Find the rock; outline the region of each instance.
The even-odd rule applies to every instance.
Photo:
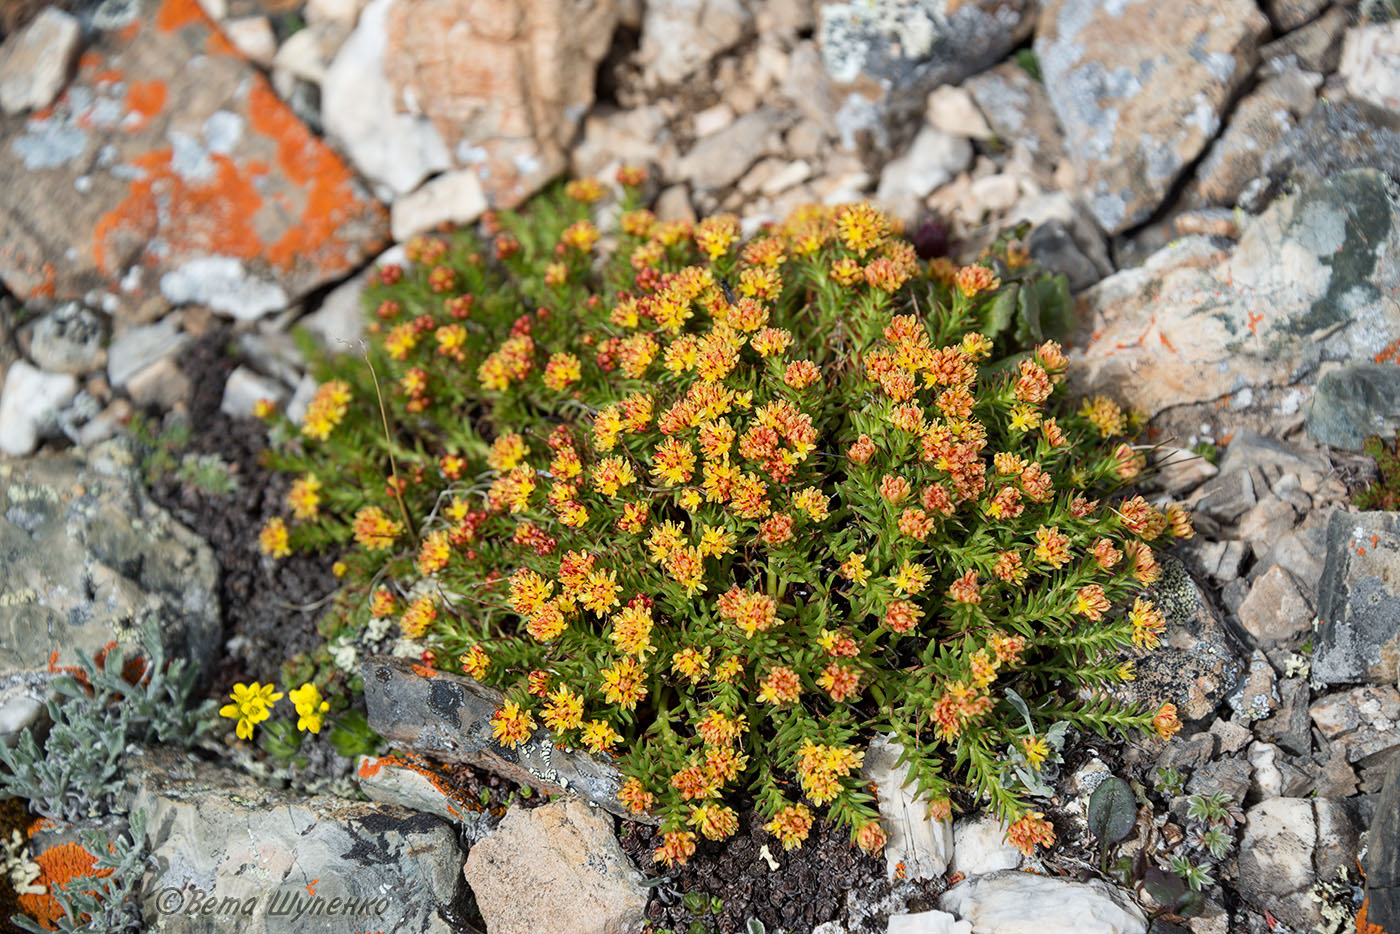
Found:
[[[1162,491],[1173,497],[1182,497],[1220,473],[1217,466],[1194,452],[1171,446],[1163,446],[1153,451],[1151,456],[1153,473],[1152,480]]]
[[[1310,706],[1310,715],[1315,726],[1330,741],[1341,746],[1347,760],[1353,763],[1400,745],[1400,691],[1391,685],[1379,686],[1368,685],[1320,698]]]
[[[1287,571],[1275,565],[1255,581],[1237,614],[1241,623],[1257,644],[1268,646],[1291,644],[1311,629],[1314,616],[1312,609]]]
[[[488,207],[481,183],[473,170],[463,170],[445,173],[431,180],[413,192],[395,199],[391,211],[391,230],[395,241],[404,242],[415,235],[432,231],[444,224],[465,225],[475,221]]]
[[[220,411],[233,418],[251,417],[254,405],[260,400],[266,399],[275,403],[280,407],[290,395],[284,385],[276,380],[257,373],[245,365],[239,365],[229,376],[225,383]]]
[[[265,67],[270,67],[278,49],[277,40],[267,16],[251,16],[226,21],[220,24],[220,28],[239,52],[252,61]]]
[[[1374,819],[1368,833],[1368,850],[1366,858],[1366,921],[1384,931],[1400,929],[1400,756],[1394,756],[1390,763]],[[1362,929],[1358,917],[1358,930]]]
[[[901,156],[887,163],[880,176],[876,197],[885,202],[896,202],[906,199],[921,200],[936,188],[945,184],[970,165],[973,153],[967,138],[952,135],[927,125],[920,129],[909,149]]]
[[[1248,543],[1256,556],[1261,556],[1280,538],[1295,527],[1298,517],[1293,506],[1271,492],[1267,492],[1238,520],[1238,535],[1241,540]]]
[[[57,413],[72,401],[78,390],[76,378],[72,374],[44,372],[23,361],[16,361],[8,369],[0,396],[0,452],[12,456],[24,456],[34,451],[41,435],[55,428]]]
[[[1317,594],[1326,553],[1326,533],[1327,517],[1323,515],[1322,522],[1300,528],[1282,537],[1273,546],[1261,559],[1256,569],[1278,567],[1287,572],[1293,579],[1302,593]],[[1313,521],[1314,512],[1306,521]]]
[[[1391,111],[1400,111],[1400,20],[1356,26],[1348,30],[1343,43],[1338,72],[1351,95]]]
[[[1223,524],[1233,524],[1258,502],[1253,479],[1247,469],[1239,469],[1218,474],[1199,487],[1187,502],[1193,513],[1209,517]]]
[[[1252,654],[1243,680],[1229,698],[1229,704],[1236,713],[1247,720],[1259,720],[1269,717],[1280,704],[1276,688],[1276,673],[1263,652],[1256,648]]]
[[[1240,751],[1248,745],[1253,737],[1249,728],[1236,721],[1217,718],[1211,725],[1209,733],[1216,736],[1222,753],[1227,755],[1231,755]]]
[[[970,78],[964,84],[997,138],[1011,147],[1022,147],[1039,161],[1052,165],[1065,156],[1064,138],[1044,87],[1015,62],[1005,62]]]
[[[1003,870],[1019,869],[1023,861],[1023,855],[1015,847],[1006,842],[1006,825],[993,817],[985,815],[974,820],[959,821],[953,831],[953,843],[950,870],[954,873],[960,873],[969,878]]]
[[[1305,756],[1310,754],[1312,745],[1311,720],[1309,712],[1310,692],[1307,681],[1301,678],[1284,678],[1277,683],[1280,700],[1279,708],[1273,715],[1254,724],[1254,732],[1264,741],[1276,744],[1292,755]]]
[[[1093,214],[1105,230],[1115,234],[1146,220],[1162,201],[1183,169],[1194,161],[1215,136],[1224,112],[1257,63],[1257,48],[1269,25],[1251,0],[1217,0],[1208,4],[1165,4],[1136,0],[1105,6],[1091,0],[1052,0],[1043,12],[1034,45],[1049,98],[1065,134],[1080,183]]]
[[[994,134],[967,88],[944,85],[930,93],[926,102],[926,121],[935,129],[952,136],[981,140],[991,139]]]
[[[101,32],[83,55],[73,81],[50,109],[25,121],[11,121],[0,127],[0,175],[11,181],[0,193],[0,276],[17,296],[86,301],[123,320],[158,316],[168,301],[228,301],[227,312],[251,317],[356,268],[387,232],[387,218],[341,159],[300,121],[253,66],[236,54],[221,31],[189,0],[152,4],[138,28]]]
[[[593,103],[596,71],[610,45],[618,14],[616,0],[521,0],[507,5],[473,0],[391,0],[384,19],[383,72],[392,89],[391,99],[401,111],[421,108],[458,167],[475,169],[493,207],[514,208],[566,167],[565,149],[573,139],[581,116]],[[356,35],[371,17],[372,4],[362,15]],[[332,78],[339,73],[343,51],[332,66]]]
[[[150,500],[130,447],[123,441],[110,441],[86,450],[0,463],[0,691],[23,685],[31,698],[42,698],[51,664],[73,665],[77,649],[92,655],[111,642],[130,640],[131,629],[153,613],[159,620],[170,654],[183,656],[199,666],[210,665],[221,644],[216,564],[210,547]]]
[[[679,84],[721,53],[735,46],[753,31],[753,16],[748,5],[738,0],[661,0],[646,4],[640,41],[639,61],[653,82],[665,85]]]
[[[46,7],[21,30],[12,33],[0,47],[0,109],[8,116],[31,110],[41,110],[49,106],[64,87],[80,46],[81,28],[77,18],[55,7]]]
[[[623,778],[610,763],[579,750],[566,751],[554,745],[545,729],[538,729],[528,742],[514,748],[503,746],[494,739],[490,721],[503,701],[500,693],[463,676],[433,670],[401,658],[372,657],[365,660],[362,668],[369,725],[399,750],[423,754],[436,759],[473,764],[551,794],[574,792],[618,815],[633,820],[648,820],[630,815],[616,797]]]
[[[397,0],[372,0],[362,11],[356,28],[337,53],[326,74],[322,89],[322,116],[327,135],[339,145],[362,174],[400,195],[415,189],[427,176],[453,167],[453,159],[446,142],[429,117],[403,104],[401,95],[385,73],[388,19]]]
[[[694,114],[692,121],[692,133],[697,138],[717,132],[732,123],[736,116],[734,110],[725,101]]]
[[[866,751],[862,775],[875,786],[879,811],[889,835],[883,852],[888,874],[892,877],[903,867],[905,878],[916,881],[940,878],[945,871],[953,850],[953,835],[951,822],[930,820],[928,812],[928,801],[917,794],[907,767],[896,764],[904,748],[889,737],[876,737]]]
[[[931,910],[909,914],[890,915],[887,923],[886,934],[972,934],[973,928],[969,922],[957,920],[953,915],[937,910]]]
[[[658,106],[653,105],[624,110],[612,109],[599,105],[584,118],[582,140],[570,150],[571,168],[574,175],[580,177],[604,177],[621,165],[669,164],[678,157],[675,143],[666,118]]]
[[[1239,238],[1240,228],[1232,209],[1220,208],[1201,208],[1194,210],[1187,210],[1177,214],[1172,219],[1172,228],[1178,236],[1186,236],[1201,235],[1235,240]]]
[[[161,358],[172,356],[184,347],[190,338],[179,329],[183,318],[177,313],[165,317],[153,324],[131,328],[118,335],[108,348],[107,377],[113,388],[120,389],[125,387],[130,378]]]
[[[1164,745],[1155,763],[1155,767],[1161,769],[1173,769],[1190,773],[1202,767],[1214,757],[1219,744],[1219,738],[1212,732],[1202,731],[1187,735],[1179,734]]]
[[[29,355],[40,369],[52,372],[82,375],[102,366],[106,356],[104,347],[106,328],[103,317],[75,302],[68,302],[40,318],[34,323],[30,336]]]
[[[504,812],[504,808],[488,812],[478,800],[465,796],[428,763],[414,756],[397,754],[380,757],[362,756],[357,763],[356,774],[358,787],[370,800],[402,806],[417,811],[432,814],[461,827],[468,840],[474,843],[488,835]]]
[[[1237,540],[1213,541],[1201,538],[1191,549],[1201,571],[1213,580],[1223,586],[1237,580],[1241,566],[1247,552],[1246,546]]]
[[[1395,684],[1400,681],[1400,598],[1400,520],[1395,513],[1378,512],[1348,513],[1339,510],[1333,513],[1327,528],[1326,559],[1319,592],[1318,614],[1323,623],[1312,667],[1312,677],[1322,684],[1354,683]]]
[[[1344,6],[1334,5],[1308,25],[1281,36],[1261,49],[1264,73],[1276,74],[1294,70],[1301,70],[1325,75],[1335,72],[1339,61],[1342,42],[1351,21],[1351,14]]]
[[[1237,755],[1216,758],[1195,770],[1188,781],[1185,789],[1188,794],[1211,794],[1217,792],[1226,793],[1236,804],[1243,804],[1251,785],[1252,767],[1246,757]]]
[[[1317,837],[1317,847],[1314,853],[1313,863],[1319,879],[1335,879],[1342,875],[1348,875],[1357,866],[1359,845],[1358,829],[1349,811],[1348,802],[1318,798],[1314,802]]]
[[[1297,119],[1306,115],[1313,107],[1315,90],[1322,76],[1288,72],[1264,81],[1236,105],[1224,130],[1211,146],[1196,169],[1193,190],[1202,203],[1229,207],[1234,205],[1247,184],[1259,176],[1265,152],[1295,127]]]
[[[1348,364],[1327,373],[1319,379],[1314,394],[1305,407],[1308,435],[1319,443],[1345,450],[1360,451],[1367,436],[1378,435],[1387,440],[1393,439],[1400,428],[1400,368],[1393,363],[1364,361]]]
[[[1297,929],[1309,929],[1322,918],[1317,903],[1308,898],[1308,892],[1319,878],[1314,866],[1314,857],[1318,844],[1317,823],[1312,799],[1284,797],[1266,799],[1248,809],[1239,848],[1238,862],[1239,872],[1238,890],[1241,896],[1257,908],[1269,910],[1281,920]]]
[[[648,898],[639,874],[616,839],[611,818],[573,797],[533,809],[511,808],[494,834],[470,848],[464,874],[491,934],[534,934],[545,931],[563,934],[618,934],[641,926]]]
[[[1080,325],[1074,336],[1078,392],[1107,392],[1152,416],[1172,406],[1215,400],[1257,388],[1307,384],[1307,376],[1323,361],[1371,357],[1400,336],[1400,189],[1375,170],[1360,170],[1339,175],[1297,197],[1276,203],[1247,226],[1232,254],[1224,254],[1205,238],[1186,238],[1152,255],[1143,266],[1112,275],[1082,295]],[[1260,305],[1257,295],[1270,294],[1271,302]]]
[[[1099,879],[1081,882],[1016,871],[1004,871],[982,876],[955,885],[938,898],[938,907],[972,923],[972,931],[1002,934],[1078,934],[1086,930],[1111,934],[1145,934],[1148,925],[1141,911],[1127,894]]]
[[[307,0],[304,13],[308,22],[313,24],[330,23],[349,29],[353,27],[363,5],[363,0]]]
[[[1243,674],[1243,667],[1229,638],[1223,619],[1209,597],[1177,557],[1168,553],[1159,555],[1164,573],[1151,590],[1151,598],[1167,618],[1167,626],[1161,637],[1161,646],[1137,662],[1138,679],[1126,685],[1128,696],[1150,710],[1165,702],[1176,703],[1182,721],[1196,721],[1211,717]]]
[[[909,124],[908,119],[924,108],[928,94],[942,84],[955,84],[999,61],[1019,43],[1033,26],[1036,5],[1026,0],[833,0],[818,6],[817,41],[824,70],[833,84],[832,93],[840,108],[828,115],[847,150],[863,146],[873,153],[888,153],[906,140],[890,134],[890,129]]]
[[[145,811],[152,870],[143,878],[139,896],[146,919],[159,919],[155,930],[180,933],[290,930],[279,916],[299,918],[295,930],[324,932],[372,929],[448,934],[463,922],[462,854],[451,826],[434,817],[392,805],[352,801],[334,796],[305,797],[271,789],[238,772],[206,764],[187,755],[144,750],[128,758],[129,809]],[[254,904],[250,917],[215,915],[198,907],[211,898]]]
[[[1302,26],[1311,20],[1328,5],[1328,0],[1262,0],[1262,6],[1276,32],[1284,33]]]
[[[189,399],[193,390],[192,382],[171,357],[165,357],[156,361],[134,375],[127,381],[126,390],[136,405],[143,408],[155,407],[166,411]]]
[[[739,118],[725,128],[698,141],[679,162],[676,169],[677,176],[688,180],[693,188],[704,191],[723,188],[736,182],[753,163],[763,156],[778,150],[782,126],[777,112],[764,108]]]
[[[1094,222],[1081,205],[1064,192],[1052,192],[1041,196],[1021,198],[1009,214],[1009,220],[1030,222],[1034,228],[1027,248],[1049,268],[1067,273],[1082,269],[1079,281],[1086,288],[1089,279],[1097,281],[1114,270],[1102,236]],[[1062,233],[1067,234],[1072,242],[1065,248],[1079,254],[1072,267],[1057,258],[1056,241]],[[1050,227],[1055,231],[1056,239],[1050,239],[1047,233],[1038,241],[1035,233],[1042,227]],[[1063,265],[1049,265],[1057,262]]]
[[[1306,473],[1310,472],[1321,473],[1330,472],[1332,468],[1327,457],[1315,449],[1309,450],[1258,433],[1247,428],[1242,428],[1234,432],[1225,449],[1219,465],[1222,473],[1248,470],[1252,468],[1277,467],[1280,472]]]
[[[1102,277],[1102,273],[1080,247],[1067,227],[1059,220],[1053,219],[1032,229],[1027,245],[1033,259],[1050,272],[1062,273],[1067,277],[1071,291],[1079,292],[1097,283]]]
[[[1394,126],[1394,115],[1365,101],[1348,98],[1314,108],[1298,126],[1270,149],[1262,162],[1261,170],[1272,181],[1267,196],[1276,195],[1286,182],[1305,190],[1315,187],[1340,174],[1355,169],[1372,168],[1400,181],[1400,127]]]

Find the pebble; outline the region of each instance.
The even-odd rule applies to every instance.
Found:
[[[68,302],[40,318],[34,324],[30,338],[29,355],[40,368],[48,371],[81,375],[100,367],[105,363],[105,322],[102,316],[75,302]]]
[[[429,232],[444,224],[464,225],[473,222],[489,207],[482,186],[475,170],[467,169],[444,173],[429,181],[413,192],[396,198],[391,209],[391,232],[396,241],[403,242],[418,234]]]
[[[261,399],[268,399],[280,405],[288,398],[289,393],[280,381],[257,373],[245,365],[240,365],[229,376],[226,382],[220,408],[221,413],[237,418],[252,416],[253,405]]]
[[[11,35],[0,48],[0,110],[9,115],[46,108],[52,103],[64,86],[80,45],[80,25],[77,18],[51,5],[43,9],[24,29]]]
[[[227,37],[244,56],[263,67],[270,67],[278,51],[278,44],[270,22],[265,16],[250,16],[229,20],[221,24],[221,28]]]
[[[1291,575],[1281,567],[1274,565],[1256,580],[1238,610],[1237,615],[1244,628],[1259,645],[1270,646],[1289,644],[1311,629],[1314,618],[1313,610],[1299,590]]]
[[[24,361],[16,361],[9,367],[0,396],[0,451],[11,456],[22,456],[32,453],[42,435],[53,427],[58,412],[72,401],[78,390],[77,380],[72,374],[44,372]]]
[[[118,335],[111,343],[108,349],[107,376],[111,385],[118,389],[124,388],[130,378],[160,358],[178,352],[188,341],[188,336],[181,331],[182,316],[177,311],[152,324],[131,328]]]
[[[978,877],[955,885],[938,898],[938,907],[972,923],[972,931],[1000,934],[1084,934],[1087,930],[1099,934],[1145,934],[1148,925],[1142,912],[1127,893],[1101,880],[1079,882],[1016,871],[1004,871]]]
[[[896,764],[904,748],[887,737],[875,737],[865,755],[863,777],[876,786],[880,814],[888,832],[884,855],[888,875],[893,876],[903,867],[905,879],[916,880],[936,879],[945,872],[954,849],[952,826],[949,822],[929,820],[927,800],[919,797],[906,765]]]
[[[927,124],[919,131],[909,149],[899,157],[887,163],[881,173],[877,193],[879,199],[889,202],[907,198],[922,199],[939,187],[950,181],[971,163],[973,154],[972,147],[966,138],[952,135]]]
[[[1005,841],[1006,825],[988,814],[975,819],[959,821],[953,830],[953,850],[950,870],[954,873],[961,873],[968,878],[998,871],[1020,868],[1024,858],[1020,851]]]
[[[891,915],[887,923],[887,934],[974,934],[970,922],[958,920],[954,915],[938,910],[930,910],[911,914]]]
[[[1392,111],[1400,111],[1400,19],[1388,22],[1357,26],[1347,31],[1343,44],[1338,72],[1352,95]]]
[[[943,85],[928,95],[925,113],[927,122],[935,128],[951,135],[965,137],[981,141],[991,139],[994,135],[981,111],[973,100],[971,93],[964,87]]]

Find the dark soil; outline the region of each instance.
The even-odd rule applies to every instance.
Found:
[[[292,478],[263,469],[258,460],[266,446],[264,425],[251,417],[233,418],[219,411],[226,379],[240,361],[225,352],[231,331],[216,328],[189,347],[178,362],[193,386],[187,417],[194,434],[183,452],[218,455],[228,464],[240,487],[231,494],[218,494],[199,489],[170,472],[154,478],[150,490],[153,499],[209,543],[221,568],[220,595],[226,637],[234,646],[211,676],[210,693],[222,696],[237,682],[280,680],[281,663],[297,654],[316,650],[323,643],[314,626],[327,598],[338,586],[330,568],[336,556],[297,553],[275,562],[259,553],[258,533],[267,518],[285,513],[283,500]]]
[[[645,913],[656,929],[669,929],[678,934],[691,931],[743,934],[750,919],[761,921],[770,931],[810,932],[816,925],[833,920],[850,921],[847,911],[847,892],[858,891],[877,900],[887,892],[883,857],[869,857],[850,843],[848,834],[823,821],[813,825],[811,836],[801,848],[785,851],[762,827],[762,820],[751,811],[741,816],[739,833],[722,843],[700,840],[695,855],[682,867],[667,868],[653,862],[652,853],[660,838],[656,828],[640,824],[624,824],[620,840],[625,851],[644,872],[664,878],[654,888]],[[848,926],[848,930],[884,931],[886,920],[870,918],[868,927]],[[772,870],[759,851],[765,844],[780,868]]]

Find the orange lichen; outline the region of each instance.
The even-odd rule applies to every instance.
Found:
[[[87,50],[79,58],[77,67],[81,70],[87,70],[99,68],[103,62],[102,56],[94,50]]]
[[[205,15],[195,0],[164,0],[157,14],[156,25],[162,32],[171,32],[196,22],[206,21]]]
[[[28,297],[32,299],[37,298],[53,298],[55,294],[56,276],[56,270],[51,263],[45,262],[42,266],[42,281],[29,292]]]
[[[1263,320],[1264,316],[1262,313],[1247,312],[1247,323],[1251,334],[1257,334],[1257,326],[1259,322]]]
[[[1373,924],[1368,921],[1369,896],[1363,902],[1356,916],[1356,930],[1357,934],[1387,934],[1378,924]]]
[[[1394,362],[1400,365],[1400,339],[1392,342],[1372,357],[1376,363]]]
[[[63,910],[51,893],[54,886],[62,886],[78,876],[92,876],[103,877],[111,874],[111,870],[94,870],[96,857],[77,843],[67,843],[52,847],[36,855],[33,860],[40,868],[40,874],[34,883],[46,888],[45,894],[22,894],[18,896],[19,905],[24,912],[46,927],[53,928],[56,920],[64,916]]]
[[[143,128],[165,107],[168,92],[167,85],[159,79],[134,81],[129,84],[125,105],[128,111],[138,115],[141,119],[126,128],[133,133]]]
[[[130,23],[117,32],[118,38],[124,42],[129,42],[135,39],[140,32],[142,27],[142,22],[138,19]]]
[[[239,57],[241,54],[219,29],[212,27],[205,43],[205,51],[212,55]]]

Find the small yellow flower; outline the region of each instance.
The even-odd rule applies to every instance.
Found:
[[[301,731],[319,734],[322,725],[323,715],[329,711],[329,703],[323,699],[315,684],[308,682],[288,692],[289,699],[294,703],[298,716],[297,728]]]
[[[256,724],[270,718],[270,706],[282,698],[283,694],[275,691],[273,685],[263,685],[257,681],[250,684],[236,683],[231,694],[233,703],[225,705],[219,711],[220,716],[237,720],[236,733],[240,739],[251,740]]]
[[[265,554],[275,558],[283,558],[290,555],[288,532],[284,520],[278,516],[268,520],[260,532],[259,537],[260,550]]]

